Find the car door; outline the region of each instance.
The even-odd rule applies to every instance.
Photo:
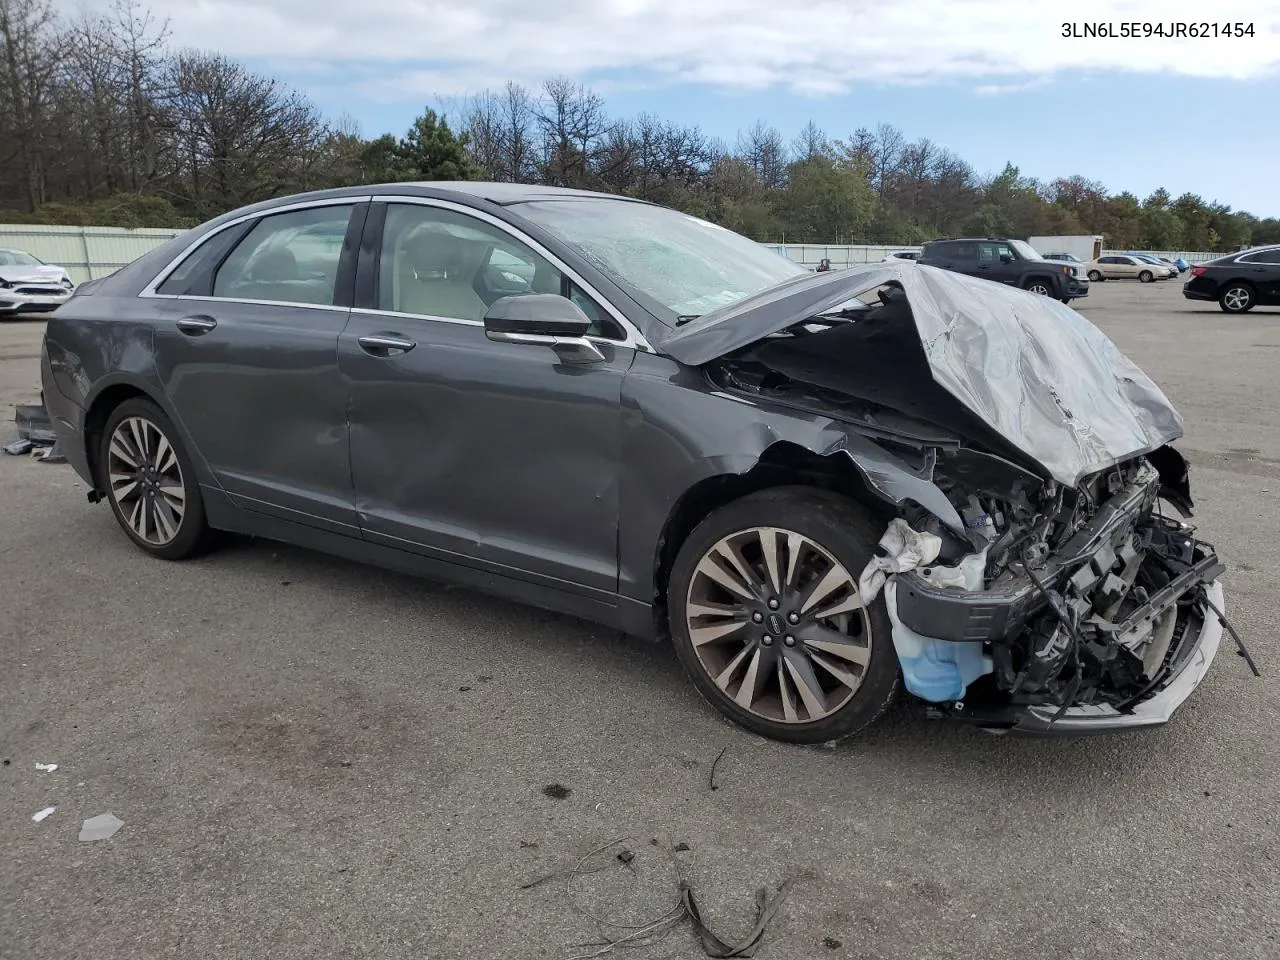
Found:
[[[339,366],[348,385],[352,465],[359,522],[367,540],[582,594],[616,592],[622,380],[634,357],[634,340],[598,297],[546,250],[490,215],[445,201],[387,198],[372,209],[361,250],[355,309],[339,344]],[[487,307],[501,297],[535,292],[568,295],[593,318],[595,340],[605,360],[587,365],[566,364],[548,347],[490,341],[482,323]]]
[[[1114,276],[1118,279],[1133,279],[1138,277],[1140,270],[1140,264],[1133,258],[1125,256],[1117,256],[1111,258],[1114,272]]]
[[[337,368],[337,342],[348,318],[359,232],[368,203],[347,200],[307,205],[267,214],[228,228],[206,241],[156,287],[155,349],[158,372],[177,417],[218,482],[238,506],[358,537],[346,418],[347,391]]]
[[[1001,283],[1017,285],[1019,279],[1020,271],[1011,247],[1006,243],[984,241],[977,244],[978,265],[981,276]],[[1010,262],[1005,262],[1004,257],[1012,258]]]
[[[1280,248],[1270,250],[1263,250],[1240,258],[1236,261],[1237,269],[1244,268],[1243,276],[1250,280],[1257,292],[1258,302],[1264,305],[1280,305]]]

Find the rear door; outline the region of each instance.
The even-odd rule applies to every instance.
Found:
[[[1280,248],[1261,251],[1240,258],[1237,262],[1237,268],[1244,267],[1243,275],[1252,282],[1257,292],[1260,303],[1273,305],[1280,304]]]
[[[346,417],[347,390],[338,372],[337,342],[349,316],[356,253],[367,202],[346,200],[299,206],[253,219],[210,238],[159,285],[154,293],[157,315],[155,341],[158,371],[177,416],[220,485],[240,507],[357,536]]]

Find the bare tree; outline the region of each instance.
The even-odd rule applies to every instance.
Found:
[[[589,185],[591,164],[596,147],[609,126],[602,99],[564,76],[545,82],[543,96],[534,114],[541,133],[542,173],[548,184],[568,187],[584,187]]]
[[[811,119],[793,141],[792,151],[797,160],[807,161],[830,155],[831,145],[826,133]]]
[[[47,0],[0,0],[0,171],[16,162],[18,169],[14,177],[17,199],[33,212],[45,200],[46,148],[49,132],[48,119],[49,103],[60,64],[60,54],[55,35],[55,15]]]
[[[754,170],[761,185],[767,189],[777,189],[784,185],[786,180],[787,151],[780,132],[762,121],[757,121],[745,136],[739,135],[736,154]]]

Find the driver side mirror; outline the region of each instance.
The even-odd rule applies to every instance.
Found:
[[[554,294],[527,294],[504,297],[494,302],[483,317],[486,338],[496,342],[547,346],[555,351],[561,362],[568,364],[585,364],[602,362],[605,358],[597,346],[585,337],[592,323],[579,306],[567,298]]]
[[[1000,259],[1002,263],[1008,264],[1014,262],[1014,258],[1012,254],[1009,254],[1001,254]]]

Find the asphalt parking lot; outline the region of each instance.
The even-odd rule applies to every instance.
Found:
[[[1205,683],[1171,725],[1146,733],[1065,742],[1004,738],[930,722],[905,705],[868,733],[833,750],[769,744],[726,724],[698,699],[667,648],[643,644],[570,619],[269,543],[241,542],[193,563],[150,561],[126,541],[105,505],[90,506],[71,468],[0,455],[0,956],[11,958],[570,958],[598,933],[583,909],[637,926],[672,905],[677,869],[695,885],[705,918],[726,937],[750,926],[755,888],[795,878],[758,958],[1280,957],[1280,662],[1275,571],[1280,568],[1280,423],[1275,390],[1280,361],[1280,309],[1233,317],[1181,297],[1179,284],[1098,283],[1081,309],[1160,383],[1185,416],[1198,523],[1226,560],[1228,612],[1265,674],[1256,680],[1226,642]],[[41,322],[0,324],[0,441],[12,439],[12,405],[36,399]],[[521,887],[622,836],[636,859],[581,878],[575,903],[563,879]],[[657,944],[616,952],[637,958],[704,956],[686,924]],[[110,811],[126,825],[109,841],[78,843],[80,821]]]

